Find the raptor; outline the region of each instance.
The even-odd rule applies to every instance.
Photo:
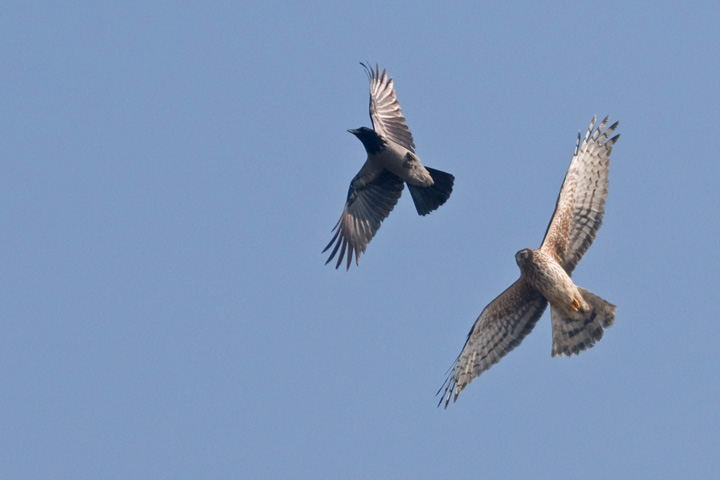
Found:
[[[592,120],[582,142],[579,134],[573,157],[559,194],[553,215],[539,249],[521,249],[514,257],[521,272],[519,279],[485,307],[470,331],[464,347],[454,364],[447,379],[438,392],[444,391],[440,400],[447,406],[451,398],[455,401],[462,390],[475,378],[487,370],[518,345],[532,330],[549,303],[551,308],[552,341],[552,356],[563,355],[571,356],[591,347],[603,336],[604,330],[614,323],[616,309],[614,305],[573,283],[570,275],[595,238],[603,219],[608,187],[610,153],[619,136],[613,134],[617,127],[617,122],[606,128],[609,118],[607,117],[595,128],[596,118]]]

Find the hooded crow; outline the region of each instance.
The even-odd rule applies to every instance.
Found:
[[[366,162],[351,182],[342,215],[333,229],[335,234],[322,253],[334,246],[326,264],[338,254],[336,269],[340,266],[347,252],[346,267],[348,271],[354,254],[356,265],[359,264],[359,257],[396,204],[406,182],[419,216],[433,211],[446,202],[452,191],[455,176],[444,172],[423,166],[419,158],[414,152],[415,145],[397,100],[392,79],[376,65],[374,70],[361,62],[368,75],[370,83],[370,115],[373,128],[364,127],[348,130],[362,142],[368,155]]]

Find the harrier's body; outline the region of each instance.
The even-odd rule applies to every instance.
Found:
[[[578,317],[587,311],[589,307],[568,274],[554,258],[540,249],[536,250],[524,249],[517,253],[516,260],[521,270],[521,275],[525,281],[540,292],[548,301],[551,305],[556,306],[557,310],[568,316]]]
[[[443,397],[446,407],[452,397],[456,399],[460,392],[475,378],[488,369],[518,345],[533,328],[550,303],[553,342],[552,355],[572,355],[591,347],[603,336],[603,329],[613,325],[616,307],[590,292],[575,285],[571,278],[572,271],[593,241],[602,222],[607,195],[610,153],[619,136],[612,136],[617,126],[617,122],[606,129],[608,117],[594,131],[595,121],[594,117],[581,145],[579,136],[575,152],[561,189],[554,212],[541,247],[535,250],[524,249],[516,253],[516,261],[521,271],[520,278],[485,308],[471,329],[466,342],[446,382]]]

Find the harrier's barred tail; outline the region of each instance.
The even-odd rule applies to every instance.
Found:
[[[610,327],[614,322],[616,306],[588,291],[578,287],[583,298],[591,307],[586,317],[582,319],[573,319],[566,316],[551,307],[551,316],[553,343],[552,356],[563,355],[571,356],[591,347],[602,338],[605,328]]]
[[[432,177],[434,184],[428,187],[415,186],[407,184],[418,214],[423,216],[433,211],[446,202],[452,192],[455,177],[451,174],[427,167],[425,167]]]

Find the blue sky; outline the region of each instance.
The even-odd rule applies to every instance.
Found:
[[[658,2],[508,2],[464,4],[395,2],[76,2],[7,2],[0,17],[1,111],[0,240],[0,477],[21,479],[232,478],[439,478],[711,478],[719,474],[720,435],[717,302],[719,213],[717,115],[720,106],[718,4]],[[619,122],[620,139],[613,152],[605,222],[595,242],[574,273],[575,282],[617,305],[616,323],[595,347],[574,358],[552,358],[548,313],[517,349],[472,383],[448,410],[437,409],[434,395],[481,309],[519,276],[514,252],[539,246],[579,132],[606,113]],[[456,175],[455,191],[445,206],[427,217],[417,217],[407,190],[355,269],[346,272],[326,266],[321,252],[342,209],[349,183],[366,158],[361,144],[346,129],[369,125],[367,80],[359,60],[387,67],[423,163]]]

